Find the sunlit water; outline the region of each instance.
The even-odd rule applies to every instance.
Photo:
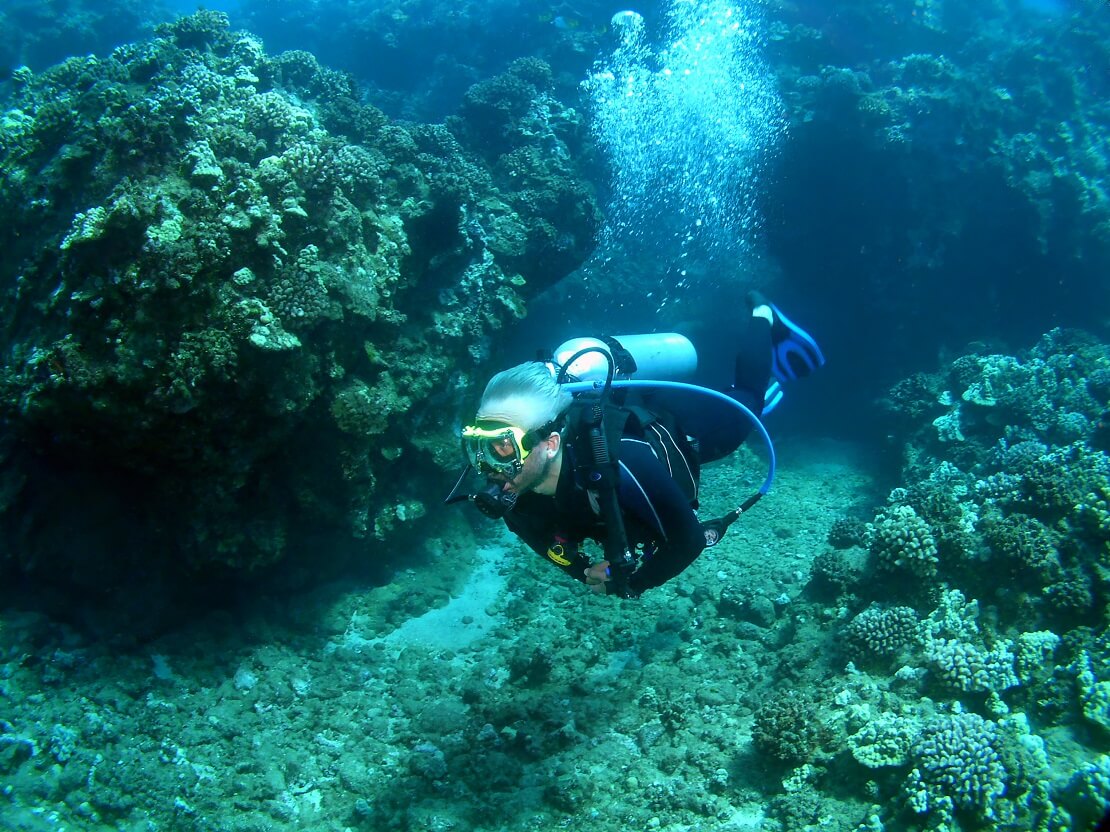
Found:
[[[734,264],[747,254],[761,224],[755,198],[762,168],[784,133],[784,110],[763,55],[762,21],[755,2],[673,0],[667,16],[665,35],[658,46],[649,40],[647,22],[636,13],[623,12],[613,18],[613,29],[620,41],[611,55],[599,61],[584,85],[592,106],[592,126],[612,168],[612,188],[598,259],[612,258],[630,251],[647,252],[661,276],[660,300],[698,278],[686,270],[685,260]]]

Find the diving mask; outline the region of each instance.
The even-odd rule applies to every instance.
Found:
[[[535,442],[534,437],[528,437],[528,431],[512,426],[499,425],[489,428],[474,426],[466,426],[462,433],[462,445],[468,461],[480,473],[484,475],[496,474],[511,479],[517,475]]]
[[[519,473],[531,450],[553,432],[559,429],[561,418],[557,418],[535,429],[525,430],[514,426],[493,422],[464,427],[462,434],[463,449],[469,463],[482,475],[501,475],[510,480]]]

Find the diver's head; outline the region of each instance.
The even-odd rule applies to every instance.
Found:
[[[515,425],[526,430],[534,430],[557,419],[572,404],[573,396],[561,385],[556,383],[552,366],[544,362],[532,361],[515,366],[494,375],[487,384],[477,411],[477,419],[498,421]]]
[[[493,481],[501,483],[504,491],[519,494],[535,491],[553,495],[561,468],[563,415],[573,400],[572,394],[556,382],[550,365],[540,362],[528,362],[498,373],[488,383],[479,405],[475,423],[463,431],[463,445],[470,462]]]

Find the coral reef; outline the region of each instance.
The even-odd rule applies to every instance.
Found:
[[[845,627],[846,648],[850,658],[865,665],[872,662],[897,656],[904,649],[919,642],[921,638],[921,624],[915,611],[911,607],[897,606],[886,608],[871,606],[854,617]]]
[[[923,724],[910,750],[911,760],[916,763],[903,785],[909,807],[919,814],[929,814],[939,818],[939,825],[951,825],[957,813],[964,812],[987,824],[1013,824],[1021,810],[1027,810],[1037,777],[1043,773],[1045,762],[1042,746],[1022,744],[1022,737],[1029,737],[1028,726],[1019,719],[996,723],[971,713],[957,713],[934,718]]]
[[[1098,327],[1109,299],[1104,275],[1110,268],[1110,203],[1102,186],[1110,172],[1103,138],[1110,127],[1104,83],[1078,67],[1107,64],[1107,19],[1064,4],[1051,4],[1058,14],[1044,13],[1045,4],[988,1],[970,9],[941,3],[895,0],[882,7],[853,0],[827,9],[784,5],[770,37],[773,60],[792,124],[785,165],[798,179],[777,193],[785,206],[784,223],[771,231],[773,248],[795,288],[800,280],[814,301],[812,309],[838,309],[848,296],[861,318],[874,322],[874,338],[888,347],[871,357],[873,374],[900,378],[916,356],[939,349],[959,350],[969,340],[991,336],[1024,343],[1045,330],[1044,309],[1086,327]],[[837,321],[831,317],[827,327],[836,339]]]
[[[827,589],[834,596],[842,593],[850,587],[857,578],[858,574],[845,554],[836,550],[827,550],[816,555],[813,560],[811,568],[812,577],[811,586],[814,590],[820,592]]]
[[[0,9],[0,43],[15,71],[0,87],[0,243],[4,361],[0,371],[1,610],[0,825],[25,828],[524,830],[541,828],[1063,832],[1091,828],[1110,807],[1110,350],[1094,336],[1058,328],[1021,353],[1046,318],[1105,325],[1108,253],[1106,17],[1047,2],[774,4],[767,39],[790,119],[770,248],[830,355],[858,352],[860,333],[843,325],[845,307],[867,324],[866,377],[838,391],[859,397],[844,423],[887,440],[882,488],[800,467],[823,451],[815,442],[783,466],[774,497],[680,577],[632,606],[560,584],[507,543],[474,540],[465,523],[430,510],[457,453],[452,420],[508,324],[587,255],[598,214],[584,174],[593,161],[580,116],[566,105],[605,27],[559,4],[250,0],[241,8],[275,53],[210,11],[162,27],[151,40],[106,49],[101,12],[117,37],[161,10],[132,2],[66,3],[79,55],[58,65],[10,45],[55,6],[18,1]],[[97,618],[78,600],[114,587],[130,615],[159,603],[158,577],[246,603],[159,634]],[[329,588],[269,602],[238,590],[258,572],[303,586],[345,563],[389,573],[389,585]],[[19,573],[91,590],[61,596],[70,626],[16,608],[33,602]],[[757,467],[745,451],[705,472],[706,517]],[[878,424],[858,417],[871,393],[941,352],[946,366],[891,385]],[[631,258],[593,288],[642,292],[647,261]]]
[[[824,734],[822,726],[813,719],[813,702],[804,694],[798,691],[783,691],[770,699],[756,712],[752,732],[752,741],[758,751],[778,762],[796,765],[811,759],[821,744]]]
[[[224,14],[206,11],[160,26],[153,40],[119,47],[108,58],[76,58],[22,79],[8,111],[0,159],[4,303],[3,419],[19,441],[5,451],[27,479],[9,499],[7,552],[20,551],[25,568],[99,584],[112,558],[148,571],[216,567],[244,572],[278,562],[314,535],[331,536],[335,560],[420,513],[388,510],[399,502],[421,503],[419,461],[429,450],[453,447],[449,404],[490,351],[492,332],[523,314],[525,300],[583,260],[597,225],[597,209],[563,142],[579,139],[573,117],[541,90],[545,68],[537,61],[474,94],[499,112],[500,152],[466,144],[488,127],[464,110],[452,126],[396,124],[365,104],[350,77],[322,67],[305,51],[270,56],[253,36],[232,31]],[[102,538],[90,553],[75,554],[60,541],[12,520],[21,512],[44,512],[44,500],[76,504],[90,487],[99,491],[100,514],[135,518],[127,540],[93,517],[84,522]],[[401,481],[384,473],[402,454],[412,475]],[[507,164],[522,174],[518,183],[498,173]]]
[[[837,492],[824,462],[802,477],[799,461],[784,470],[773,499],[674,582],[625,606],[556,580],[518,547],[498,538],[477,541],[459,514],[449,532],[416,545],[426,562],[381,586],[339,587],[241,617],[225,615],[143,643],[89,637],[36,616],[0,609],[0,694],[8,704],[0,729],[0,808],[16,819],[43,802],[76,827],[150,824],[196,828],[229,820],[238,802],[252,806],[253,821],[288,830],[307,823],[369,829],[521,830],[579,822],[587,829],[761,826],[767,830],[1062,831],[1089,827],[1105,811],[1110,741],[1110,636],[1099,502],[1085,497],[1069,512],[1056,505],[1037,515],[1024,481],[1042,455],[1076,467],[1072,477],[1098,477],[1086,439],[1062,445],[1034,437],[1021,413],[992,428],[1004,440],[967,437],[968,453],[959,466],[948,458],[928,407],[918,407],[916,422],[899,415],[889,435],[904,451],[900,486],[853,480]],[[837,520],[868,511],[874,527],[928,529],[938,550],[933,568],[920,576],[871,551],[869,540],[831,551],[826,543]],[[390,540],[426,503],[396,495],[367,516],[367,533]],[[732,495],[739,472],[756,469],[754,455],[743,454],[703,472],[708,512]],[[952,388],[949,366],[917,390]],[[1066,585],[1078,600],[1064,608],[1050,588]],[[296,337],[306,339],[332,323],[325,317]],[[352,419],[366,412],[356,401],[345,404]],[[1042,568],[1050,542],[1058,564]],[[374,394],[370,384],[351,393],[356,400]],[[1103,361],[1091,348],[1079,361]],[[304,346],[266,355],[296,355]]]
[[[835,549],[846,549],[863,543],[866,536],[866,524],[860,520],[849,518],[838,518],[831,526],[828,537],[828,541]]]
[[[943,410],[926,430],[919,425],[910,432],[906,455],[911,487],[895,495],[926,519],[939,551],[940,577],[956,578],[1012,613],[1028,604],[1042,609],[1041,623],[1053,624],[1054,616],[1080,614],[1080,620],[1093,622],[1098,592],[1106,592],[1104,496],[1110,483],[1110,466],[1104,453],[1091,445],[1103,405],[1086,382],[1108,359],[1106,346],[1082,334],[1053,330],[1025,355],[1013,356],[973,354],[956,359],[947,372],[936,375],[922,391],[922,398],[933,397]],[[1029,595],[1005,594],[997,583],[982,580],[994,568],[1013,578]],[[876,521],[889,523],[889,508]],[[946,419],[956,430],[937,425]],[[1061,431],[1062,421],[1077,427]]]
[[[955,359],[945,371],[898,384],[889,396],[892,427],[903,444],[903,483],[877,512],[869,530],[870,572],[877,581],[861,575],[844,601],[861,610],[839,627],[848,657],[869,673],[895,672],[885,687],[927,695],[928,700],[864,723],[846,740],[854,758],[868,768],[898,767],[906,774],[899,787],[905,808],[924,817],[926,828],[1067,828],[1070,800],[1081,817],[1092,817],[1091,801],[1077,797],[1094,768],[1075,769],[1072,787],[1050,789],[1038,780],[1051,763],[1054,771],[1067,765],[1031,725],[1057,719],[1081,729],[1074,743],[1103,747],[1107,720],[1106,605],[1110,598],[1102,508],[1110,471],[1105,454],[1091,446],[1102,405],[1088,382],[1110,359],[1110,348],[1083,334],[1053,330],[1022,355],[972,354]],[[952,711],[937,715],[923,702],[936,702]],[[885,579],[891,573],[905,576],[902,582]],[[888,811],[877,822],[900,816]]]

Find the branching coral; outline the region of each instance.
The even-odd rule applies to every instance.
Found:
[[[921,721],[913,717],[905,717],[890,713],[883,713],[879,717],[869,720],[865,726],[848,738],[847,744],[854,758],[868,768],[899,767],[909,763],[911,752],[921,731]]]
[[[995,819],[994,803],[1007,791],[1007,773],[998,750],[1001,740],[997,725],[974,714],[964,713],[938,717],[926,723],[911,747],[910,754],[918,764],[911,772],[904,786],[909,804],[918,813],[935,812],[950,823],[954,809],[971,810],[986,819]]]
[[[872,606],[860,613],[846,625],[843,632],[850,655],[857,660],[889,659],[907,647],[917,644],[921,638],[921,624],[915,611],[911,607],[899,606],[887,608]]]
[[[975,818],[978,823],[992,824],[1013,823],[1020,815],[1046,814],[1052,807],[1038,781],[1048,762],[1043,742],[1031,732],[1028,721],[1021,715],[995,722],[973,713],[959,711],[922,716],[883,712],[847,739],[848,747],[856,761],[871,769],[895,768],[905,771],[900,790],[909,810],[929,817],[929,828],[951,828],[956,818]]]
[[[1005,645],[988,650],[974,644],[954,639],[930,638],[925,647],[925,658],[945,683],[961,691],[998,692],[1016,686],[1019,682],[1014,670],[1015,657],[1011,650]]]
[[[938,561],[936,543],[930,528],[910,505],[893,505],[881,511],[872,524],[870,550],[879,568],[888,571],[904,571],[918,578],[929,578],[936,575]]]
[[[967,601],[959,590],[944,592],[940,605],[929,615],[923,626],[925,659],[943,683],[958,690],[997,693],[1020,684],[1014,669],[1015,658],[1010,643],[1004,641],[989,647],[983,643],[983,635],[979,620],[979,606],[977,600]]]

